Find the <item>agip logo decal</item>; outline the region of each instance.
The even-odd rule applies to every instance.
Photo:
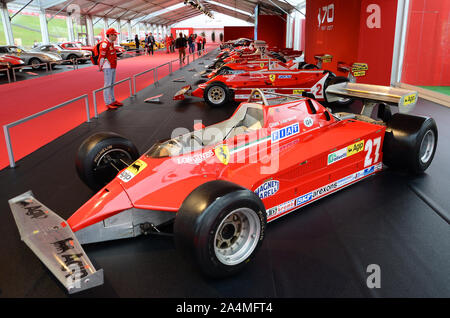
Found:
[[[118,178],[123,181],[126,182],[130,181],[132,179],[148,166],[147,165],[143,160],[138,159],[120,174],[119,174]]]
[[[262,199],[266,198],[275,194],[279,189],[279,181],[277,180],[270,180],[259,186],[254,192]]]
[[[328,156],[327,164],[329,165],[360,152],[363,151],[364,147],[364,140],[355,143],[346,147],[331,153]]]

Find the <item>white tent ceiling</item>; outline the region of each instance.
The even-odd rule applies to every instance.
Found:
[[[57,13],[62,14],[67,12],[71,8],[77,7],[80,14],[114,19],[139,21],[145,23],[149,23],[169,25],[203,14],[198,10],[183,4],[183,0],[72,0],[0,0],[2,2],[14,3],[19,6],[30,6],[44,8],[49,13]],[[217,12],[237,18],[249,22],[254,22],[254,9],[258,3],[260,6],[260,14],[276,14],[281,15],[292,10],[294,0],[200,0],[203,6],[209,10]]]

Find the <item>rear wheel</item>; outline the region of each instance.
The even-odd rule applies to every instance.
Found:
[[[97,191],[108,183],[122,170],[139,158],[139,153],[135,145],[127,139],[117,134],[109,132],[100,132],[89,137],[80,145],[76,158],[76,169],[79,176],[84,183],[93,190]]]
[[[341,83],[348,82],[349,82],[349,79],[345,77],[339,76],[334,76],[334,74],[333,73],[328,71],[330,74],[326,81],[324,86],[325,92],[324,97],[325,95],[325,100],[329,106],[346,106],[352,104],[354,100],[351,98],[345,98],[343,97],[333,102],[328,102],[326,96],[326,90],[328,86]]]
[[[223,66],[223,68],[222,66],[216,74],[217,75],[223,75],[230,74],[228,73],[232,70],[231,68],[227,66]]]
[[[411,172],[417,174],[424,172],[429,166],[433,160],[436,149],[438,138],[438,133],[436,124],[433,118],[417,116],[398,113],[393,115],[387,125],[383,147],[383,160],[386,165],[393,168],[405,168]]]
[[[223,60],[217,60],[219,61],[215,61],[213,65],[213,68],[216,69],[220,68],[221,67],[225,64]]]
[[[312,69],[320,69],[314,64],[304,64],[302,67],[302,69],[307,69],[305,70]]]

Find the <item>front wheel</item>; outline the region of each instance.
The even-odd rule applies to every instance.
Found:
[[[266,214],[263,204],[257,195],[251,191],[222,180],[207,182],[194,190],[183,203],[176,217],[174,226],[175,240],[177,247],[181,252],[207,275],[213,277],[223,277],[232,275],[243,269],[253,258],[256,252],[261,245],[265,234]]]
[[[232,99],[231,93],[229,88],[224,83],[216,81],[218,82],[213,82],[208,85],[204,91],[204,96],[203,94],[204,99],[210,106],[217,107],[221,107],[229,103]]]
[[[81,180],[92,190],[97,191],[108,183],[123,169],[130,165],[139,158],[139,153],[135,145],[127,139],[117,134],[110,132],[100,132],[89,137],[80,145],[76,158],[76,170]]]

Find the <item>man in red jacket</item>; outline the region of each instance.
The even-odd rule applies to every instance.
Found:
[[[123,106],[123,104],[115,99],[114,94],[114,86],[112,86],[115,82],[117,62],[117,58],[116,51],[114,47],[114,43],[116,40],[119,33],[113,28],[111,28],[106,31],[106,37],[100,44],[99,49],[99,71],[103,71],[104,75],[104,87],[109,87],[104,90],[104,99],[106,106],[110,109],[116,109],[121,106]]]

